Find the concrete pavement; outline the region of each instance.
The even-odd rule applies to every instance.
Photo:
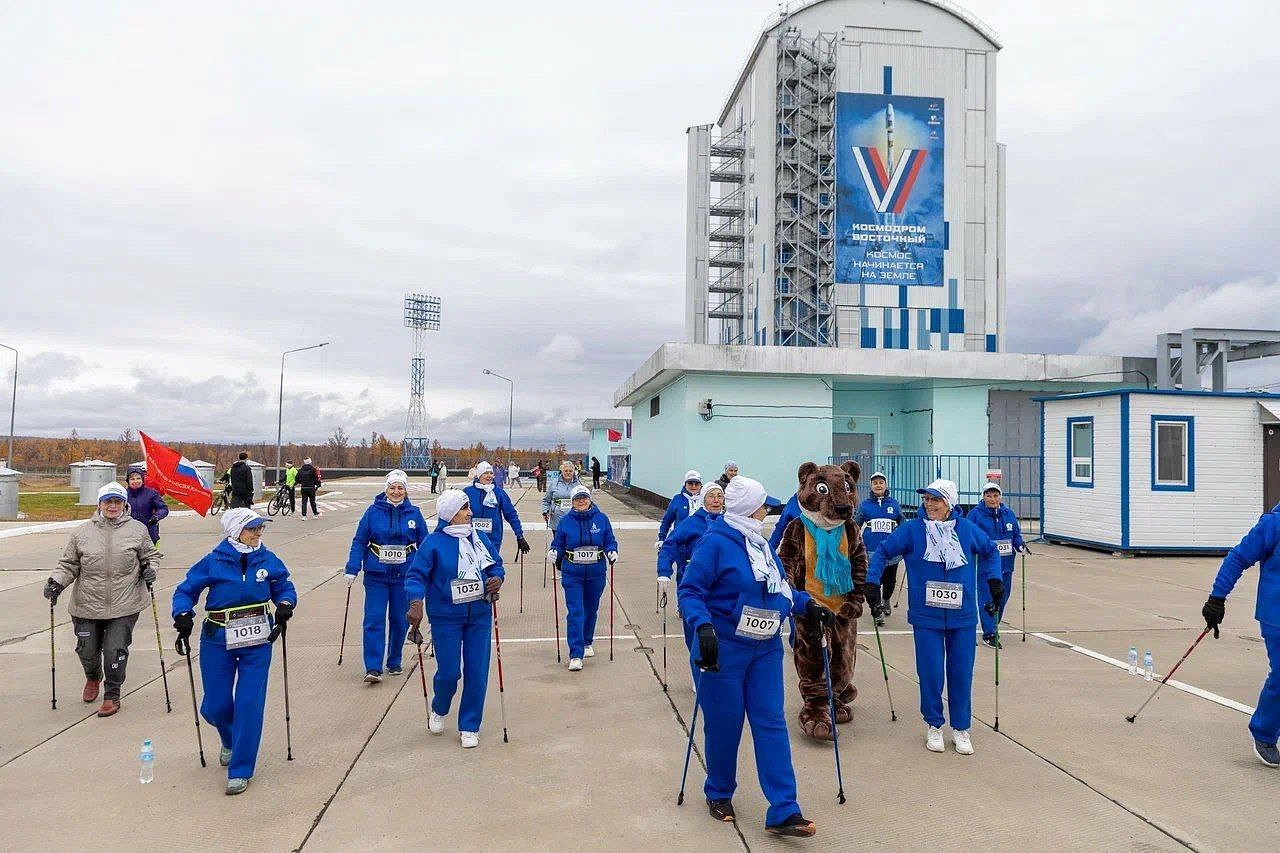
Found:
[[[173,652],[167,600],[187,567],[217,543],[216,519],[178,518],[164,524],[165,559],[158,586],[172,712],[167,715],[150,613],[138,621],[122,714],[100,721],[78,698],[83,680],[63,602],[55,611],[59,709],[49,709],[49,611],[38,591],[68,535],[65,529],[0,539],[0,842],[20,850],[222,848],[263,850],[430,849],[778,849],[805,846],[766,837],[749,736],[741,744],[737,827],[712,823],[701,801],[702,769],[695,754],[685,807],[674,806],[694,692],[673,608],[667,626],[669,692],[661,690],[663,631],[654,604],[652,520],[605,494],[598,501],[621,529],[612,663],[608,658],[608,596],[603,601],[595,657],[576,675],[556,663],[550,589],[542,586],[543,531],[531,532],[521,613],[519,566],[510,562],[499,610],[510,744],[502,744],[496,668],[492,668],[481,749],[462,751],[457,744],[456,712],[440,738],[427,734],[420,676],[407,646],[405,675],[369,688],[361,682],[359,626],[363,592],[355,586],[344,663],[336,666],[346,585],[338,578],[360,510],[381,483],[342,481],[342,500],[316,520],[283,519],[271,526],[266,543],[288,563],[302,597],[288,637],[294,761],[286,761],[280,653],[276,649],[258,774],[246,795],[225,798],[215,732],[203,725],[207,769],[198,766],[185,663]],[[1274,812],[1280,774],[1259,765],[1250,753],[1246,717],[1267,669],[1252,612],[1257,574],[1249,572],[1230,601],[1222,640],[1206,640],[1177,674],[1185,688],[1166,687],[1133,726],[1124,721],[1154,687],[1104,659],[1124,660],[1130,645],[1153,650],[1158,673],[1172,665],[1199,631],[1199,609],[1217,562],[1209,559],[1122,559],[1073,549],[1043,547],[1026,563],[1029,639],[1021,641],[1020,586],[1013,591],[1001,656],[1000,731],[994,733],[994,654],[980,648],[975,676],[975,757],[924,751],[910,635],[902,611],[891,616],[882,636],[898,720],[891,723],[870,621],[863,619],[855,721],[840,731],[847,805],[836,805],[833,751],[798,732],[794,670],[786,666],[789,720],[802,805],[820,833],[808,846],[879,846],[887,849],[1272,850],[1280,846],[1280,821]],[[138,746],[147,736],[157,747],[156,782],[137,784]],[[538,521],[537,492],[528,491],[517,505],[523,520]],[[430,496],[415,482],[411,496],[430,513]]]

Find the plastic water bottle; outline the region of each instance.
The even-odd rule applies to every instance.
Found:
[[[140,757],[140,765],[139,780],[141,784],[147,784],[152,782],[154,778],[154,753],[151,740],[145,739],[142,745]]]
[[[1128,671],[1131,676],[1138,674],[1138,652],[1135,645],[1130,647],[1128,654]]]
[[[1154,663],[1152,654],[1148,649],[1145,653],[1143,661],[1144,665],[1144,679],[1147,681],[1152,681],[1154,676]]]

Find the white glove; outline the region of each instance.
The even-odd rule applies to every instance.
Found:
[[[672,578],[668,576],[658,576],[657,581],[660,589],[663,594],[665,594],[671,582]]]
[[[663,544],[663,540],[655,540],[654,545],[655,550],[660,550]]]
[[[354,584],[359,574],[346,574],[345,577],[348,585],[350,586]]]
[[[610,563],[616,563],[618,556],[618,551],[610,551],[606,553],[606,557]]]
[[[554,549],[550,549],[547,553],[547,560],[554,563],[558,558],[558,552]]]

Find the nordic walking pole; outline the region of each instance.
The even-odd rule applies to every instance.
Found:
[[[287,760],[293,761],[291,742],[291,721],[289,697],[289,690],[287,656],[287,623],[280,623],[280,639],[282,647],[283,678],[286,730],[287,754]]]
[[[427,706],[428,716],[430,713],[430,703],[427,684],[425,676],[425,666],[423,661],[422,652],[423,637],[418,627],[414,626],[411,635],[411,640],[416,645],[424,702]]]
[[[544,564],[543,587],[546,589],[548,568],[547,552],[550,547],[550,525],[549,516],[544,518],[546,534],[545,538],[546,544],[543,550]]]
[[[1021,589],[1022,605],[1022,642],[1026,641],[1027,634],[1026,627],[1026,552],[1025,545],[1022,555]]]
[[[155,625],[155,630],[158,652],[162,673],[162,679],[164,688],[166,703],[166,713],[170,713],[172,710],[168,685],[167,680],[167,672],[164,661],[160,631],[158,623],[158,616],[157,605],[152,583],[148,581],[147,586],[150,595],[153,613],[153,621]]]
[[[519,612],[523,614],[523,590],[524,568],[525,556],[523,552],[519,552]]]
[[[203,749],[193,672],[191,660],[189,638],[179,637],[175,647],[177,652],[186,658],[192,701],[193,713],[197,737],[200,763],[202,767],[207,767]]]
[[[886,686],[886,691],[891,712],[891,721],[896,721],[896,714],[892,700],[891,692],[887,670],[887,664],[885,660],[879,627],[873,618],[873,623],[881,665],[882,665],[882,672]]]
[[[1000,654],[1001,644],[999,634],[999,615],[997,612],[994,627],[995,669],[995,710],[993,731],[999,732],[999,697],[1000,675]]]
[[[896,600],[893,607],[896,611],[900,605],[902,596],[907,586],[907,578],[905,568],[903,565],[902,570],[902,582],[898,589]]]
[[[496,596],[491,601],[493,613],[495,644],[499,684],[500,702],[503,730],[503,743],[509,743],[505,705],[505,692],[501,653],[501,647]]]
[[[558,613],[558,595],[557,586],[558,582],[556,577],[557,571],[553,563],[552,572],[553,612],[553,617],[555,628],[557,664],[562,662],[560,646],[560,625]]]
[[[615,607],[614,584],[614,569],[615,561],[609,560],[609,581],[610,603],[610,635],[609,639],[610,651],[610,661],[614,661],[614,613]]]
[[[838,785],[838,803],[843,805],[846,801],[843,786],[838,737],[838,729],[835,716],[834,696],[830,671],[830,664],[827,635],[824,629],[822,635],[822,644],[824,668],[828,695],[837,779]]]
[[[695,683],[694,710],[689,728],[686,752],[677,802],[678,806],[683,805],[686,780],[688,771],[699,708],[698,700],[700,688],[700,682],[707,671],[699,667],[699,673]]]
[[[667,659],[667,596],[664,591],[661,598],[662,625],[663,645],[663,676],[662,681],[664,693],[668,692]]]
[[[349,583],[346,595],[346,603],[344,606],[344,616],[340,644],[340,650],[338,662],[339,667],[342,664],[345,644],[345,637],[347,629],[347,625],[352,584]]]
[[[1206,626],[1187,651],[1178,662],[1160,682],[1152,693],[1133,715],[1128,716],[1124,719],[1131,723],[1135,723],[1136,718],[1159,691],[1170,679],[1174,673],[1189,656],[1203,639],[1213,629]]]
[[[659,586],[655,584],[655,614],[659,613],[661,595]]]
[[[56,674],[55,631],[55,603],[52,599],[50,602],[50,641],[51,663],[51,700],[52,710],[56,710]]]

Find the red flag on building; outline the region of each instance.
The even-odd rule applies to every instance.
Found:
[[[609,428],[607,431],[608,440],[612,442],[617,442],[621,440],[622,436],[620,431]]]
[[[189,460],[185,457],[139,431],[140,439],[147,467],[145,483],[164,495],[169,495],[205,517],[212,506],[212,492],[210,486],[204,482]]]

